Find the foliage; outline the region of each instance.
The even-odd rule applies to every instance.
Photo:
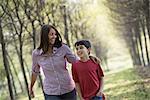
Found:
[[[121,100],[119,99],[124,100],[148,100],[149,97],[150,99],[149,91],[150,93],[150,87],[149,83],[150,81],[147,77],[147,79],[143,79],[139,77],[135,70],[136,69],[131,68],[120,72],[119,72],[111,74],[107,74],[105,77],[105,87],[104,92],[105,92],[108,99],[111,100]]]
[[[122,70],[124,71],[109,73],[111,72],[105,73],[105,75],[104,92],[106,96],[107,99],[110,100],[148,100],[149,97],[150,99],[149,91],[150,93],[150,83],[149,85],[150,79],[141,79],[136,72],[135,69],[131,68],[130,69]],[[36,100],[38,99],[43,100],[43,96],[40,89],[38,89],[34,92],[36,92],[36,97],[32,100]],[[21,94],[18,98],[18,100],[23,99],[21,100],[26,100],[27,98],[22,95]]]
[[[114,0],[110,0],[106,3],[110,6],[104,6],[102,2],[107,0],[47,0],[2,0],[0,3],[0,14],[4,13],[4,17],[2,17],[2,26],[4,37],[4,41],[6,45],[6,52],[8,52],[7,57],[10,56],[9,63],[10,61],[10,70],[12,71],[12,75],[15,81],[14,84],[21,90],[20,88],[24,80],[21,80],[19,85],[19,80],[23,79],[23,75],[20,76],[21,71],[22,72],[21,68],[25,68],[25,75],[27,75],[28,82],[30,82],[30,78],[31,62],[31,56],[32,50],[38,46],[40,29],[43,24],[50,24],[54,25],[58,29],[60,33],[63,38],[63,42],[65,42],[72,47],[76,40],[81,39],[88,39],[92,42],[93,48],[93,52],[107,64],[108,59],[111,59],[114,55],[119,63],[123,61],[117,59],[122,59],[122,56],[117,56],[122,54],[121,53],[125,51],[124,44],[122,38],[126,41],[130,50],[133,51],[133,49],[138,50],[139,46],[146,47],[146,41],[144,45],[140,45],[140,38],[144,35],[140,29],[142,24],[140,24],[140,27],[134,27],[138,24],[132,22],[139,21],[138,17],[140,16],[140,18],[145,20],[142,16],[144,16],[144,12],[141,8],[141,2],[143,5],[143,2],[139,0],[129,1],[131,0],[122,0],[118,1]],[[6,82],[6,75],[4,74],[5,70],[3,68],[2,61],[0,58],[0,64],[1,62],[0,69],[0,74],[3,81]],[[120,39],[120,34],[117,34],[118,29],[124,36]],[[135,42],[136,46],[134,48],[131,44],[131,42]],[[140,58],[142,54],[138,54],[138,57],[134,55],[134,58]],[[136,34],[141,32],[142,34],[141,36],[137,36]],[[140,13],[135,12],[137,8]],[[124,55],[129,55],[126,51]],[[109,21],[111,17],[112,22]],[[143,51],[141,48],[139,52]],[[136,39],[138,40],[134,40],[136,35]],[[21,78],[17,78],[19,75]],[[139,53],[137,51],[134,53]],[[14,64],[14,69],[12,68]],[[145,27],[147,26],[144,24]],[[133,28],[130,30],[128,29]],[[107,14],[110,13],[110,15]],[[121,77],[126,78],[127,77]]]
[[[111,13],[110,12],[112,22],[113,22],[116,27],[117,30],[120,30],[121,34],[129,48],[130,54],[133,60],[133,63],[134,65],[149,66],[150,62],[149,57],[150,59],[149,50],[150,30],[150,26],[149,21],[150,23],[149,8],[149,0],[119,0],[106,0],[105,3],[106,6],[110,9]]]

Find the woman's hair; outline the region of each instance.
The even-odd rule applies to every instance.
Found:
[[[56,33],[56,37],[57,36],[54,44],[53,47],[57,47],[58,48],[62,46],[62,39],[60,34],[54,26],[50,25],[43,25],[41,29],[40,43],[40,44],[38,48],[38,49],[42,49],[43,50],[43,54],[45,54],[48,50],[49,44],[49,40],[48,35],[51,29],[54,29]]]

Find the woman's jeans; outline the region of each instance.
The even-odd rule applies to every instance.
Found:
[[[71,92],[60,95],[48,95],[44,93],[45,100],[77,100],[76,91],[75,89],[71,91]]]

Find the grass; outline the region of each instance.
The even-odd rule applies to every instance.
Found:
[[[150,84],[150,79],[141,79],[133,69],[134,68],[131,68],[127,69],[123,71],[111,74],[107,74],[105,77],[105,86],[104,91],[106,95],[107,100],[150,100],[150,86],[149,82]]]
[[[137,75],[133,68],[127,68],[129,69],[125,69],[122,71],[111,73],[110,72],[106,73],[105,74],[105,83],[104,92],[106,96],[107,100],[150,100],[150,78],[148,79],[143,79]],[[31,100],[44,100],[43,93],[42,95],[41,89],[38,89],[34,88],[35,94],[35,98]],[[28,100],[27,95],[23,94],[19,94],[19,95],[16,100]],[[3,100],[5,99],[0,99]]]

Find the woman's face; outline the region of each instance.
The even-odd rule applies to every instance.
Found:
[[[56,36],[56,31],[52,28],[51,28],[48,34],[49,42],[50,45],[53,45],[55,42],[57,35]]]

